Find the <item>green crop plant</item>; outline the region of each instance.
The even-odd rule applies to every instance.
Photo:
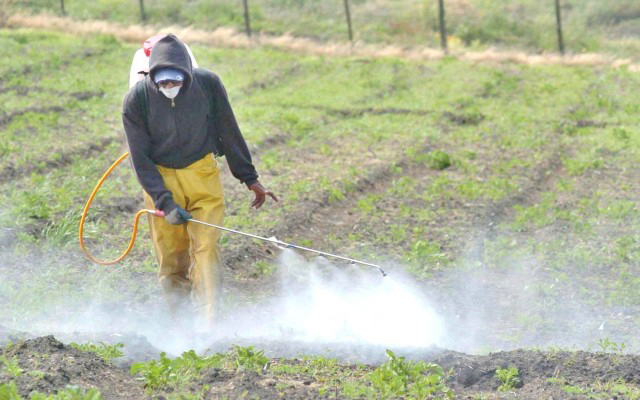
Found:
[[[457,190],[460,194],[462,196],[467,199],[472,200],[476,199],[482,196],[484,191],[482,186],[480,183],[473,180],[465,180],[467,181],[460,182],[457,186]]]
[[[275,361],[269,368],[268,372],[278,375],[297,375],[302,374],[309,375],[317,381],[321,383],[326,383],[340,378],[342,371],[341,366],[336,359],[322,357],[320,356],[303,356],[300,361],[293,364],[286,362]]]
[[[564,164],[568,171],[570,175],[576,176],[584,174],[587,170],[594,169],[599,169],[603,167],[605,163],[604,158],[600,156],[593,152],[586,152],[575,158],[568,158],[564,160]]]
[[[431,398],[435,396],[441,396],[449,398],[453,398],[453,392],[446,385],[446,375],[441,367],[436,364],[421,362],[406,361],[404,357],[398,357],[390,350],[386,351],[389,360],[367,376],[373,387],[381,398],[388,398],[406,396],[411,398],[422,399]]]
[[[357,201],[357,205],[358,209],[364,213],[373,213],[376,208],[376,203],[380,200],[380,196],[375,194],[370,194],[362,198]]]
[[[254,277],[267,276],[271,275],[275,271],[275,267],[271,262],[260,260],[253,263],[252,271],[250,275]]]
[[[449,261],[447,254],[441,249],[441,246],[436,243],[429,241],[418,240],[413,245],[410,251],[405,256],[405,260],[410,263],[410,269],[419,276],[428,276],[431,271],[445,267]]]
[[[231,356],[235,359],[236,367],[241,370],[253,370],[259,372],[264,370],[269,360],[264,354],[264,350],[257,350],[252,346],[244,347],[235,345]]]
[[[517,367],[512,366],[508,368],[497,368],[495,374],[501,385],[498,388],[499,391],[507,391],[512,390],[520,386],[521,382],[519,376],[519,371]]]
[[[18,201],[18,210],[20,214],[33,219],[48,219],[52,211],[51,200],[47,194],[33,192],[32,190],[23,192]]]
[[[600,350],[605,353],[616,353],[620,354],[624,353],[626,347],[625,343],[621,342],[616,342],[612,341],[608,338],[600,338],[596,343]]]
[[[91,352],[96,354],[102,358],[103,360],[108,362],[116,358],[121,358],[124,354],[122,351],[124,344],[118,343],[112,345],[101,342],[97,343],[99,344],[89,343],[79,344],[75,343],[71,343],[70,346],[79,350],[87,352]]]
[[[25,371],[19,366],[18,357],[14,356],[10,358],[5,355],[0,355],[0,362],[2,366],[2,369],[6,370],[11,376],[16,377],[20,376]]]
[[[38,392],[30,394],[29,400],[102,400],[103,398],[102,394],[100,393],[98,389],[93,388],[86,390],[76,386],[67,386],[64,390],[60,390],[55,393],[50,395],[39,393]]]
[[[19,395],[17,387],[14,381],[11,381],[7,383],[0,383],[0,399],[7,400],[22,400],[22,397]]]
[[[225,354],[216,354],[208,356],[199,356],[192,350],[182,353],[182,356],[174,359],[169,359],[163,351],[160,356],[160,361],[155,361],[134,363],[129,370],[132,375],[139,375],[144,382],[147,392],[151,393],[156,389],[161,389],[166,387],[170,387],[179,389],[182,388],[198,376],[202,370],[212,368],[221,368],[225,363]]]
[[[596,382],[593,386],[593,390],[599,392],[603,392],[601,398],[610,397],[618,397],[631,400],[636,400],[640,399],[640,389],[635,384],[627,382],[622,377],[604,382]]]
[[[337,202],[341,201],[345,199],[345,194],[342,189],[336,188],[329,188],[328,193],[328,202],[331,203]]]
[[[514,205],[514,210],[516,215],[512,223],[512,229],[519,231],[524,231],[533,228],[540,228],[553,222],[554,218],[552,211],[556,198],[555,193],[548,192],[543,195],[542,201],[527,207],[520,205]]]

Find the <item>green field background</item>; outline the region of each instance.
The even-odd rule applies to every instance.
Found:
[[[457,47],[485,48],[489,46],[549,52],[557,50],[554,2],[529,0],[445,0],[450,46]],[[605,52],[627,57],[635,57],[639,48],[636,42],[640,34],[640,4],[633,0],[602,1],[598,0],[562,0],[566,47],[571,53]],[[437,0],[351,0],[351,5],[355,39],[362,42],[439,47]],[[343,1],[339,0],[249,0],[252,30],[277,35],[286,33],[327,41],[348,39]],[[243,6],[239,0],[145,0],[146,23],[188,25],[207,30],[228,27],[244,32]],[[104,19],[127,25],[141,22],[139,0],[100,0],[94,1],[64,0],[67,15],[80,19]],[[60,0],[25,0],[13,2],[13,9],[23,11],[61,13]]]

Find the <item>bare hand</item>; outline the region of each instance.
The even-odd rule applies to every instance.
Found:
[[[249,186],[249,189],[255,193],[255,198],[251,205],[252,208],[258,209],[264,204],[267,195],[269,196],[277,202],[278,202],[278,198],[271,191],[267,190],[262,186],[260,182],[257,182]]]

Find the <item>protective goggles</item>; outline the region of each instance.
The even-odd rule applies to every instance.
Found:
[[[169,79],[165,79],[165,80],[158,81],[157,84],[160,86],[165,86],[171,83],[172,84],[175,86],[181,86],[183,83],[183,81]]]

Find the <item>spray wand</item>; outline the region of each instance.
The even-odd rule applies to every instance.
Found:
[[[121,163],[130,153],[124,153],[110,166],[94,188],[84,208],[82,216],[79,225],[79,240],[80,246],[86,256],[92,261],[98,264],[105,265],[115,264],[125,258],[129,253],[133,247],[137,234],[137,227],[141,216],[146,213],[159,217],[165,217],[164,212],[159,210],[140,209],[135,216],[132,234],[128,247],[120,256],[113,260],[109,261],[100,260],[92,256],[85,247],[83,235],[85,220],[90,206],[98,191],[106,179],[117,165]],[[284,248],[293,248],[347,261],[353,264],[359,264],[375,268],[382,273],[383,277],[387,275],[380,266],[370,263],[333,254],[305,247],[283,242],[274,237],[268,238],[220,226],[191,218],[187,222],[201,224],[206,226],[268,242]]]

